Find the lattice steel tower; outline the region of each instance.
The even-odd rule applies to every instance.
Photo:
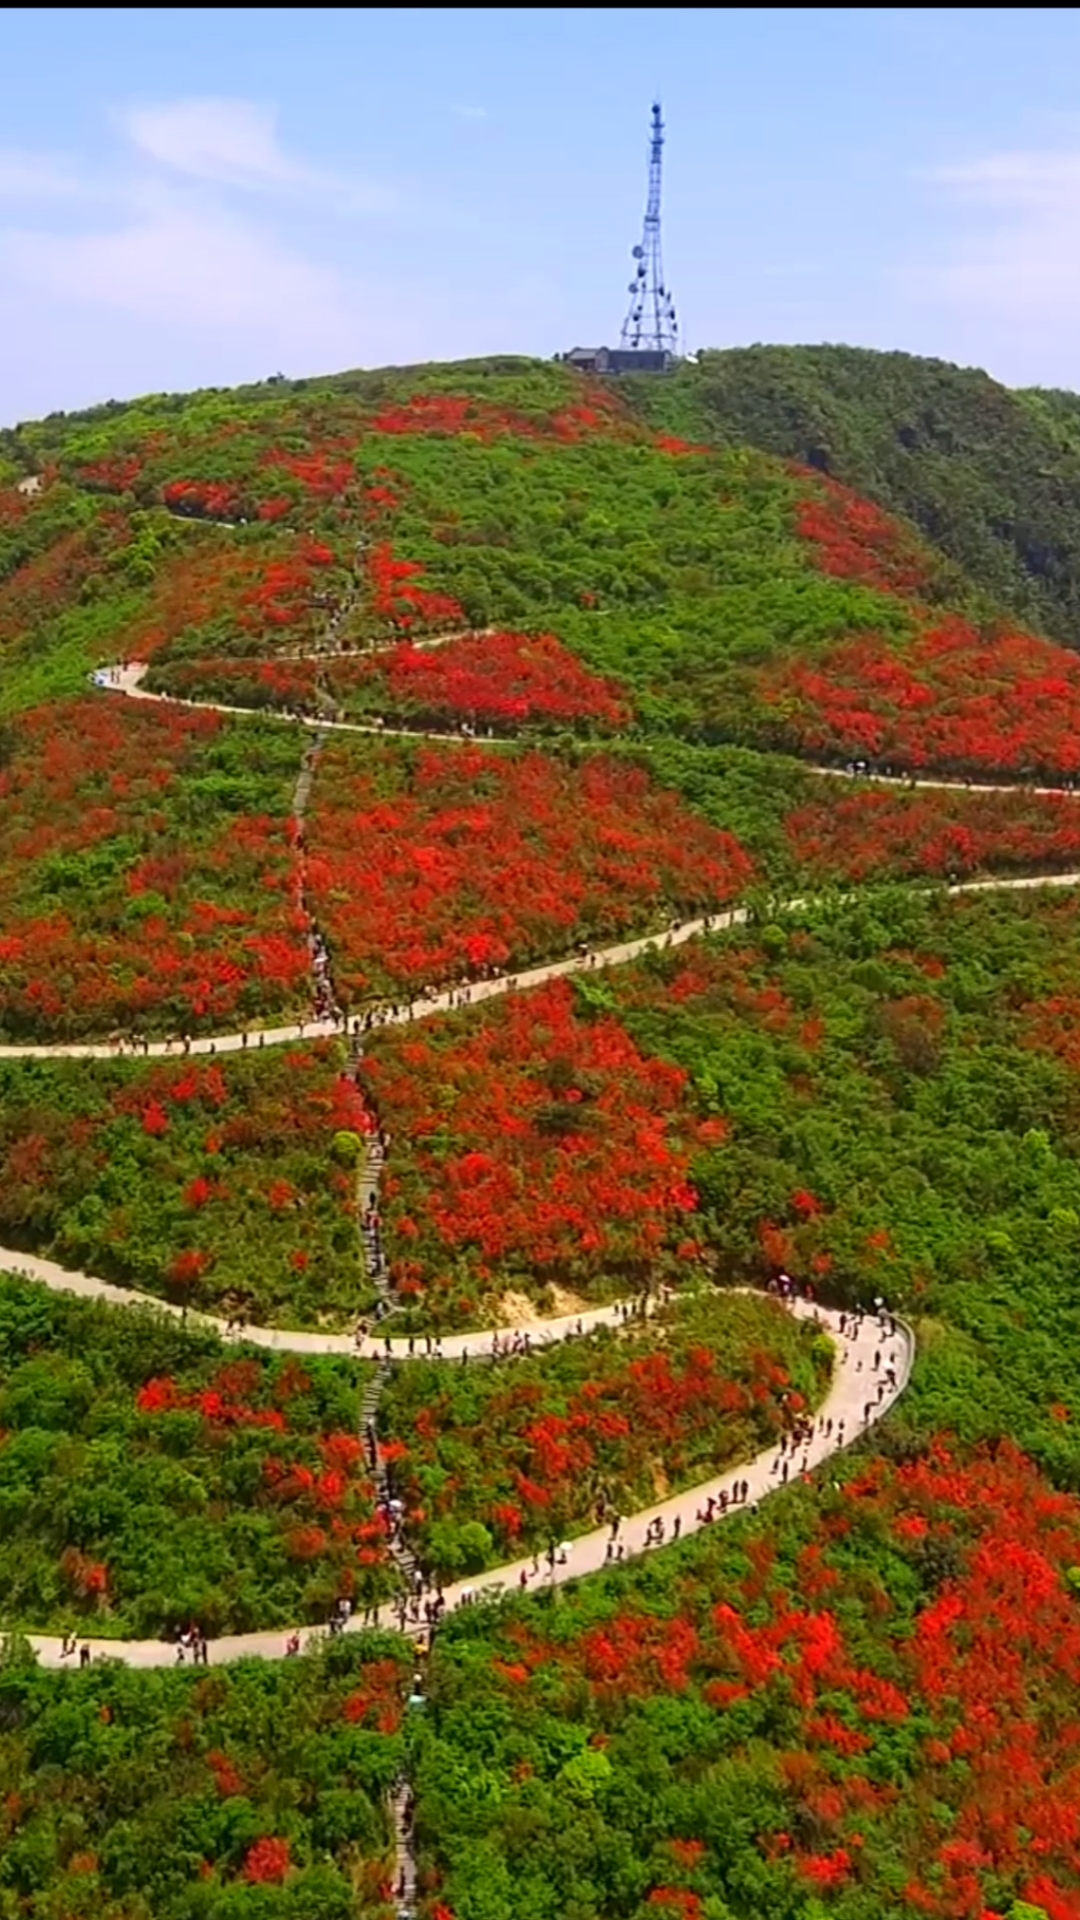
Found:
[[[635,279],[630,283],[631,302],[621,333],[621,346],[634,350],[662,351],[675,355],[678,351],[678,323],[672,294],[664,284],[661,242],[661,188],[664,129],[659,101],[652,106],[648,196],[641,243],[631,249],[636,265]]]

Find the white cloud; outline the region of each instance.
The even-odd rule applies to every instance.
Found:
[[[948,257],[933,266],[922,266],[901,276],[911,291],[936,297],[957,308],[981,311],[988,320],[1018,321],[1029,317],[1043,331],[1074,327],[1080,318],[1080,151],[1031,151],[1002,152],[965,165],[942,169],[929,177],[963,215],[952,234]]]
[[[226,187],[263,191],[294,192],[324,196],[353,211],[383,211],[393,204],[392,196],[383,188],[315,166],[287,152],[279,139],[277,107],[243,99],[206,97],[131,109],[122,118],[121,125],[138,152],[160,166],[186,177]]]
[[[353,338],[346,295],[334,271],[297,256],[268,233],[216,210],[165,204],[111,230],[62,234],[11,229],[0,235],[0,271],[19,286],[56,299],[116,310],[144,323],[196,329],[239,330],[288,349],[290,342],[302,342],[305,352],[347,358]]]
[[[1010,208],[1043,212],[1075,207],[1080,193],[1080,152],[1031,150],[989,156],[971,164],[940,169],[929,177],[949,187],[954,187],[965,197],[1001,209]]]
[[[287,146],[272,107],[245,100],[187,99],[163,105],[138,105],[115,120],[122,144],[95,158],[0,150],[0,308],[20,349],[0,365],[0,417],[26,418],[35,410],[154,388],[235,381],[279,366],[295,372],[422,358],[429,349],[434,302],[426,267],[413,248],[398,249],[394,270],[361,271],[355,217],[394,207],[400,222],[432,223],[431,200],[398,206],[391,194],[343,170],[330,171]],[[439,326],[446,325],[446,292],[439,287]]]
[[[466,121],[480,122],[488,118],[487,109],[482,106],[474,106],[462,104],[454,104],[451,109],[455,116]]]
[[[232,185],[259,186],[308,182],[313,172],[304,163],[290,159],[282,150],[277,135],[277,109],[242,99],[203,98],[132,109],[124,117],[122,125],[135,146],[154,160],[187,175]]]
[[[0,227],[0,301],[19,315],[97,311],[136,333],[148,328],[208,342],[220,335],[314,365],[355,361],[358,356],[356,317],[366,309],[359,288],[350,284],[331,256],[325,263],[308,256],[310,207],[340,219],[367,208],[392,204],[388,196],[288,152],[280,140],[275,108],[244,100],[206,98],[133,108],[117,122],[128,141],[127,155],[111,171],[76,165],[47,154],[0,152],[0,198],[25,204],[20,218]],[[252,219],[252,201],[236,197],[237,189],[258,190],[260,218]],[[385,308],[391,305],[385,288],[378,291]],[[375,290],[363,289],[370,305]]]

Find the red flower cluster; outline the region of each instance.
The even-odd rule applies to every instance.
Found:
[[[395,1283],[411,1293],[421,1287],[444,1297],[452,1286],[451,1273],[473,1298],[495,1289],[497,1264],[501,1282],[593,1284],[633,1276],[651,1266],[697,1201],[688,1181],[690,1127],[683,1101],[686,1077],[680,1069],[643,1057],[616,1019],[588,1020],[577,1015],[571,983],[557,980],[525,997],[498,1001],[463,1030],[383,1036],[366,1063],[372,1102],[394,1139],[409,1141],[407,1162],[396,1156],[382,1185]]]
[[[966,877],[979,871],[1072,869],[1080,862],[1080,802],[1067,796],[1039,795],[1023,791],[988,793],[934,790],[908,791],[878,787],[839,792],[824,783],[821,801],[794,811],[785,821],[786,838],[796,861],[816,879],[861,880],[905,874]]]
[[[274,446],[261,457],[261,466],[287,474],[301,485],[305,493],[317,500],[330,501],[342,499],[356,483],[354,457],[358,437],[346,435],[330,439],[304,453],[297,453]]]
[[[162,491],[163,503],[172,511],[188,516],[220,521],[233,519],[239,512],[242,496],[239,486],[234,483],[189,479],[181,479],[164,484]]]
[[[400,1729],[403,1708],[402,1691],[403,1675],[401,1667],[393,1660],[374,1660],[363,1668],[363,1684],[347,1697],[342,1710],[345,1721],[354,1726],[368,1726],[384,1735],[392,1735]]]
[[[854,1875],[873,1883],[885,1861],[904,1864],[904,1904],[937,1920],[975,1920],[1024,1899],[1065,1920],[1080,1911],[1080,1800],[1077,1789],[1076,1730],[1080,1683],[1080,1619],[1066,1577],[1080,1561],[1080,1502],[1055,1492],[1011,1446],[963,1463],[941,1442],[916,1462],[897,1467],[879,1459],[822,1505],[816,1534],[793,1560],[789,1536],[752,1538],[739,1556],[747,1570],[733,1579],[730,1556],[716,1569],[723,1600],[683,1583],[679,1612],[652,1615],[628,1606],[605,1621],[550,1639],[522,1619],[505,1631],[513,1657],[492,1660],[493,1686],[512,1689],[514,1715],[551,1714],[561,1680],[579,1718],[582,1689],[587,1686],[599,1726],[624,1725],[628,1700],[676,1691],[693,1693],[720,1713],[743,1701],[760,1738],[783,1729],[776,1774],[790,1803],[783,1829],[758,1836],[765,1857],[821,1889],[838,1889]],[[903,1579],[922,1581],[929,1592],[912,1631],[866,1568],[890,1534],[908,1565]],[[848,1622],[858,1625],[858,1654],[848,1648]]]
[[[207,1765],[213,1773],[216,1788],[221,1798],[229,1798],[243,1794],[244,1790],[243,1780],[235,1765],[222,1750],[211,1750],[206,1757]]]
[[[120,453],[78,466],[74,473],[81,484],[93,490],[116,494],[131,491],[142,476],[148,455],[159,450],[162,443],[162,435],[156,435],[139,450]]]
[[[435,728],[454,726],[462,720],[503,729],[527,725],[572,725],[582,719],[607,728],[621,728],[630,718],[630,708],[615,684],[591,673],[553,636],[501,632],[485,634],[464,634],[438,647],[402,646],[374,657],[331,667],[325,678],[329,691],[348,702],[348,694],[358,687],[387,716],[402,716],[409,724]]]
[[[925,591],[931,581],[935,559],[916,533],[837,481],[805,468],[794,468],[801,477],[813,480],[814,491],[800,500],[795,510],[799,536],[815,545],[817,563],[827,574],[906,596]]]
[[[147,660],[183,640],[183,657],[205,633],[205,650],[251,651],[255,643],[272,649],[284,640],[291,646],[309,644],[325,623],[327,606],[333,597],[324,584],[325,570],[335,562],[333,550],[311,539],[279,535],[275,544],[218,545],[216,536],[193,536],[194,545],[160,563],[146,609],[120,637],[120,649],[125,658]]]
[[[478,1387],[465,1385],[452,1370],[417,1370],[418,1380],[394,1383],[387,1412],[389,1427],[408,1435],[406,1443],[392,1442],[395,1483],[404,1499],[410,1535],[427,1564],[435,1564],[448,1526],[478,1521],[489,1528],[503,1556],[592,1521],[590,1489],[601,1483],[618,1510],[630,1512],[651,1501],[660,1483],[673,1491],[752,1453],[780,1433],[793,1399],[792,1378],[784,1359],[808,1360],[810,1336],[800,1353],[791,1320],[773,1302],[730,1299],[679,1302],[658,1320],[579,1346],[577,1364],[555,1374],[532,1361],[510,1362]],[[537,1164],[536,1178],[549,1177],[548,1165]],[[716,1351],[703,1344],[715,1335]]]
[[[60,1572],[76,1595],[82,1598],[101,1598],[107,1594],[109,1582],[106,1564],[94,1560],[76,1548],[72,1547],[65,1550],[59,1559]]]
[[[188,1410],[198,1411],[208,1421],[227,1426],[268,1428],[280,1433],[287,1431],[285,1417],[279,1408],[253,1408],[245,1399],[259,1384],[261,1371],[257,1364],[239,1362],[223,1367],[209,1388],[191,1393],[182,1392],[169,1377],[156,1378],[147,1382],[137,1395],[136,1404],[139,1412],[156,1415]]]
[[[154,1426],[176,1415],[198,1414],[205,1424],[191,1448],[193,1454],[207,1452],[219,1463],[224,1457],[229,1474],[228,1449],[235,1445],[251,1461],[253,1440],[232,1440],[233,1435],[261,1433],[254,1459],[260,1475],[256,1486],[247,1485],[246,1503],[274,1515],[285,1557],[321,1573],[329,1573],[354,1589],[359,1568],[385,1570],[389,1563],[385,1525],[375,1509],[375,1486],[367,1472],[362,1444],[352,1432],[319,1431],[321,1408],[310,1404],[312,1381],[297,1367],[277,1373],[255,1361],[235,1361],[222,1366],[207,1387],[185,1392],[169,1377],[149,1380],[137,1394],[136,1407]],[[93,1591],[83,1579],[80,1591]]]
[[[279,1884],[287,1877],[291,1864],[290,1844],[287,1840],[271,1837],[265,1837],[255,1842],[247,1852],[241,1878],[252,1884]]]
[[[751,864],[736,840],[688,812],[676,795],[655,787],[643,770],[597,755],[575,767],[536,752],[519,755],[465,747],[406,749],[379,744],[362,751],[336,742],[325,750],[307,822],[309,898],[334,951],[336,982],[344,1004],[386,988],[416,988],[562,952],[575,938],[614,936],[647,922],[664,906],[682,912],[728,900],[751,879]]]
[[[280,817],[238,812],[197,825],[186,806],[187,783],[212,768],[224,729],[218,715],[90,699],[21,716],[17,752],[0,774],[0,884],[5,910],[0,945],[0,1028],[16,1039],[37,1035],[61,1039],[162,1018],[183,1027],[307,1001],[309,960],[292,897],[294,861],[287,830],[288,781],[282,780]]]
[[[1080,772],[1080,656],[1040,638],[1022,633],[981,634],[960,616],[952,616],[925,632],[903,650],[873,633],[843,642],[812,660],[795,657],[761,671],[758,684],[770,738],[799,752],[834,760],[852,756],[902,768],[939,768],[963,775],[1070,777]]]
[[[505,436],[542,442],[573,443],[601,435],[626,439],[641,439],[641,429],[604,389],[591,389],[583,402],[569,404],[549,414],[530,414],[467,396],[422,393],[383,409],[370,421],[372,432],[393,436],[424,434],[455,437],[466,435],[488,443]]]
[[[431,592],[418,584],[425,570],[417,563],[396,558],[389,543],[383,542],[374,547],[369,557],[368,568],[374,615],[398,632],[463,621],[464,613],[458,602],[448,595]]]

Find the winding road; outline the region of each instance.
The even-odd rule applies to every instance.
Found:
[[[840,1313],[796,1299],[786,1309],[803,1318],[817,1318],[836,1341],[837,1360],[828,1394],[816,1411],[813,1438],[798,1456],[797,1473],[812,1471],[843,1447],[850,1444],[888,1411],[907,1384],[914,1358],[914,1336],[902,1322],[890,1337],[873,1314],[863,1318],[852,1338],[840,1332]],[[705,1521],[702,1511],[725,1496],[730,1514],[744,1509],[732,1503],[737,1482],[748,1482],[746,1506],[753,1507],[781,1485],[779,1454],[772,1447],[750,1460],[634,1515],[622,1524],[619,1535],[627,1560],[652,1550],[644,1542],[651,1524],[661,1519],[669,1542],[677,1520],[681,1539],[722,1520]],[[519,1590],[537,1591],[580,1579],[605,1568],[612,1529],[606,1523],[570,1541],[551,1568],[542,1559],[538,1572],[532,1555],[443,1589],[447,1610]],[[281,1628],[219,1638],[209,1644],[209,1660],[215,1664],[247,1657],[284,1658],[292,1631],[299,1633],[301,1649],[311,1649],[323,1640],[326,1630]],[[164,1641],[82,1638],[94,1657],[116,1658],[137,1669],[175,1665],[176,1647]],[[58,1668],[76,1664],[58,1637],[31,1633],[28,1637],[43,1665]],[[399,1620],[398,1608],[387,1603],[369,1623],[396,1630]],[[539,1322],[528,1330],[535,1340],[551,1338],[554,1323]],[[886,1385],[884,1368],[894,1366],[896,1387]],[[491,1334],[473,1336],[474,1342],[490,1346]],[[348,1630],[361,1630],[363,1621],[354,1614]],[[607,1322],[615,1321],[617,1309],[601,1310]],[[883,1364],[875,1370],[872,1360],[880,1350]],[[564,1323],[561,1338],[573,1330]]]
[[[817,1319],[836,1341],[837,1363],[798,1472],[810,1472],[881,1419],[905,1389],[914,1360],[914,1336],[901,1322],[888,1334],[872,1315],[844,1333],[839,1312],[798,1300],[788,1310]],[[279,1352],[344,1354],[386,1366],[420,1350],[423,1340],[250,1327],[235,1337],[221,1319],[187,1311],[38,1256],[0,1247],[0,1268],[49,1287],[121,1306],[147,1306],[259,1348]],[[644,954],[748,923],[752,909],[737,906],[692,919],[665,930],[495,978],[453,987],[379,1014],[379,1023],[404,1024],[580,972],[624,964]],[[736,1484],[746,1481],[751,1508],[780,1485],[780,1459],[772,1449],[624,1521],[618,1540],[627,1558],[648,1551],[645,1534],[660,1520],[666,1537],[686,1537],[710,1523],[703,1515],[724,1496],[730,1512]],[[568,1542],[551,1566],[522,1559],[445,1589],[447,1608],[514,1590],[533,1590],[577,1580],[603,1569],[615,1549],[607,1524]],[[233,1052],[344,1032],[338,1020],[314,1019],[282,1026],[180,1041],[160,1041],[138,1048],[138,1058]],[[621,1322],[620,1306],[610,1305],[517,1327],[536,1348]],[[139,1669],[175,1664],[177,1649],[166,1641],[83,1639],[92,1656],[118,1659]],[[254,1656],[274,1659],[286,1655],[290,1629],[276,1629],[216,1639],[208,1652],[213,1663]],[[951,894],[1078,886],[1080,872],[962,881],[946,889]],[[115,1058],[119,1048],[105,1042],[0,1047],[2,1058]],[[451,1361],[488,1353],[507,1328],[443,1336],[428,1359]],[[130,663],[95,675],[102,687],[134,699],[169,700],[144,688],[145,663]],[[57,1636],[29,1635],[43,1665],[61,1668],[75,1663]],[[279,713],[268,716],[316,729],[388,734],[400,731]],[[181,704],[252,717],[252,709],[207,702],[176,701]],[[320,1641],[326,1629],[295,1629],[304,1648]],[[379,1612],[378,1625],[397,1627],[399,1609],[389,1604]],[[812,903],[805,897],[776,902],[777,910],[795,911]],[[915,781],[916,786],[962,787],[960,782],[930,779]],[[815,767],[823,777],[851,778],[843,769]],[[862,776],[902,787],[914,784],[908,779]],[[1011,791],[1008,787],[978,786],[974,792]],[[1038,788],[1041,793],[1072,794],[1070,789]],[[895,1385],[886,1385],[885,1368],[893,1367]],[[419,737],[462,739],[423,732]]]

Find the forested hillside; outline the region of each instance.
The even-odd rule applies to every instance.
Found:
[[[981,371],[909,355],[838,346],[757,347],[702,353],[698,366],[684,366],[667,381],[633,381],[633,405],[659,427],[726,445],[749,445],[828,473],[890,511],[906,516],[985,593],[1013,614],[1072,646],[1080,646],[1080,399],[1070,394],[1010,391]]]

